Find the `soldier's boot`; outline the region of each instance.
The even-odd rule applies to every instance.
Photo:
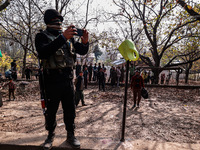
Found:
[[[78,141],[74,135],[74,132],[69,132],[68,130],[67,137],[67,141],[72,147],[76,148],[80,148],[80,144],[79,139]]]
[[[52,144],[55,136],[55,133],[53,132],[49,132],[49,133],[46,140],[45,141],[43,145],[43,149],[46,150],[50,150],[52,148]]]

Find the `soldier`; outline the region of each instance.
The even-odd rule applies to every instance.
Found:
[[[74,122],[75,118],[75,107],[73,81],[73,67],[75,62],[76,54],[85,55],[88,51],[89,44],[88,41],[88,32],[84,29],[82,30],[83,34],[81,37],[81,43],[76,41],[73,37],[78,34],[76,29],[74,25],[70,25],[63,33],[62,30],[62,26],[63,18],[59,12],[53,9],[47,9],[44,14],[44,21],[47,27],[46,30],[42,31],[36,35],[35,42],[36,49],[38,53],[39,57],[42,61],[44,81],[45,90],[47,99],[47,103],[46,105],[47,109],[45,115],[46,130],[48,131],[48,136],[44,143],[43,148],[48,150],[52,148],[52,143],[54,139],[55,134],[56,120],[56,114],[61,100],[64,115],[64,119],[65,127],[67,131],[67,142],[73,147],[80,148],[80,142],[76,139],[74,134],[75,126]]]

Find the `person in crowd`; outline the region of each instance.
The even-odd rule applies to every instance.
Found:
[[[168,85],[171,78],[172,74],[170,71],[166,78],[166,84]]]
[[[84,80],[85,89],[87,89],[88,83],[88,72],[89,74],[87,67],[85,67],[84,70],[83,74]]]
[[[81,99],[82,106],[86,106],[84,99],[84,93],[83,92],[84,88],[84,84],[83,71],[80,71],[79,75],[75,80],[75,88],[76,86],[75,99],[76,107],[77,107]]]
[[[75,71],[76,74],[76,77],[80,75],[79,74],[81,70],[81,66],[77,60],[76,64],[76,68],[75,66],[76,70],[75,69],[76,73]]]
[[[118,66],[116,70],[117,74],[117,87],[119,87],[121,74],[120,67]]]
[[[113,67],[111,74],[111,86],[114,87],[116,83],[117,77],[117,73],[115,67]]]
[[[12,79],[16,81],[17,79],[17,67],[16,60],[13,60],[13,62],[11,62],[11,75]]]
[[[98,63],[98,73],[102,67],[101,68],[101,63]]]
[[[13,78],[10,78],[8,83],[4,84],[3,87],[8,86],[9,88],[9,92],[8,90],[9,94],[9,101],[11,101],[11,94],[13,97],[13,102],[15,99],[15,92],[16,86],[12,79]]]
[[[52,144],[55,136],[56,120],[56,114],[59,107],[61,101],[64,117],[65,128],[67,132],[67,137],[66,141],[74,148],[80,148],[80,144],[79,140],[75,136],[75,100],[75,96],[73,82],[73,69],[76,58],[76,54],[83,55],[87,54],[89,47],[89,41],[88,33],[86,29],[82,29],[84,35],[80,36],[80,42],[73,37],[78,35],[77,30],[74,25],[69,25],[63,32],[62,27],[62,23],[64,19],[58,11],[54,9],[49,9],[44,12],[44,21],[46,25],[46,29],[44,31],[42,30],[36,34],[35,40],[35,44],[38,55],[42,62],[43,68],[43,74],[45,90],[47,99],[46,103],[45,120],[45,127],[48,132],[48,136],[43,145],[43,149],[48,150],[52,148]]]
[[[105,90],[105,76],[103,68],[100,68],[99,72],[98,73],[99,89],[100,90],[101,90],[101,86],[104,92]]]
[[[101,63],[98,63],[97,74],[97,83],[99,78],[98,76],[98,72],[99,74],[101,67],[102,69],[101,64]]]
[[[92,79],[92,75],[93,69],[92,64],[91,62],[89,68],[88,66],[89,77],[89,81],[90,83]]]
[[[102,64],[102,69],[104,70],[106,68],[104,64]]]
[[[88,68],[86,61],[85,64],[84,64],[82,69],[84,72],[86,66]]]
[[[32,73],[32,71],[28,66],[25,70],[26,80],[30,80],[30,77]]]
[[[93,68],[93,81],[96,81],[97,79],[98,67],[97,69],[96,62]]]
[[[150,71],[148,71],[147,79],[147,83],[150,83]]]
[[[13,77],[11,76],[12,74],[11,70],[7,70],[6,72],[5,70],[5,78],[8,79]]]
[[[33,69],[34,74],[36,81],[39,75],[39,73],[38,69],[34,68],[36,69]]]
[[[148,80],[148,75],[146,70],[145,69],[142,75],[143,79],[144,79],[144,83],[147,84]]]
[[[182,69],[178,69],[177,71],[176,69],[176,84],[178,87],[179,81],[179,77],[182,72]]]
[[[161,84],[164,84],[165,77],[165,73],[162,73],[161,76]]]
[[[107,69],[105,68],[103,69],[105,78],[105,82],[106,84],[107,76]]]
[[[134,104],[132,108],[135,108],[136,107],[136,103],[138,108],[141,100],[141,89],[144,88],[144,81],[141,75],[140,74],[139,70],[136,70],[135,75],[132,77],[131,82],[131,89],[133,92],[133,98]]]
[[[120,71],[121,71],[120,82],[124,83],[124,74],[125,70],[124,69],[124,65],[122,65]]]
[[[111,77],[113,69],[113,66],[111,66],[110,71],[108,82],[112,81],[111,80]]]
[[[154,74],[151,70],[150,80],[151,78],[151,84],[154,84],[155,83],[155,79]]]

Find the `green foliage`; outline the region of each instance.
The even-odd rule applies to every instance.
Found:
[[[0,63],[1,69],[0,67],[1,71],[5,71],[10,68],[10,65],[12,61],[11,57],[6,54],[7,53],[2,53],[2,57],[0,59]]]
[[[2,54],[0,49],[0,57],[2,57]]]

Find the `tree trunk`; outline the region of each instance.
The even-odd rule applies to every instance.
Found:
[[[186,68],[185,77],[185,83],[188,84],[189,72],[192,67],[193,63],[192,61],[190,64],[189,62],[189,66]]]
[[[189,68],[187,68],[185,72],[185,83],[188,84],[189,71]]]
[[[24,52],[23,62],[22,71],[22,78],[25,78],[25,75],[26,63],[27,49],[25,49]]]
[[[155,62],[155,66],[156,68],[152,70],[154,74],[154,84],[158,84],[159,82],[159,75],[161,72],[161,70],[157,68],[161,67],[160,66],[160,59],[156,54],[154,57]]]
[[[153,69],[154,77],[154,83],[157,84],[159,83],[159,76],[160,72],[159,69],[155,69],[154,71]]]

